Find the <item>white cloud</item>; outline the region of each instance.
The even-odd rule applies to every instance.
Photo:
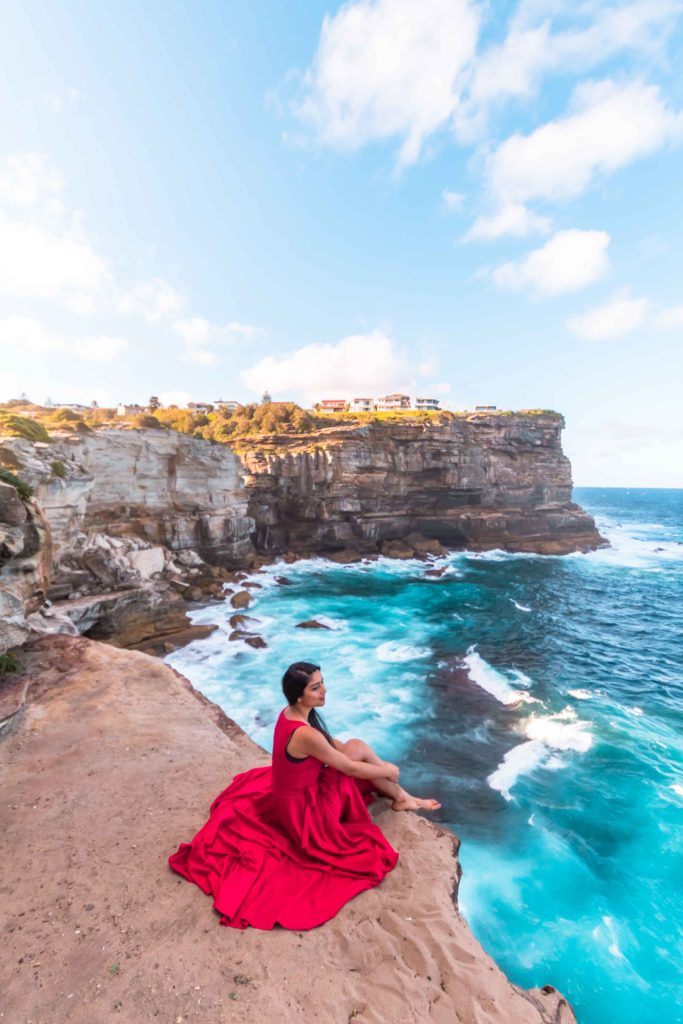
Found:
[[[465,242],[477,240],[489,240],[505,235],[523,237],[533,234],[548,234],[551,229],[551,220],[547,217],[539,215],[529,210],[526,206],[519,204],[510,204],[503,207],[497,212],[489,216],[482,216],[477,219],[464,237]]]
[[[84,359],[95,362],[109,362],[118,356],[128,344],[126,339],[113,336],[94,336],[75,340],[71,347],[74,353]]]
[[[655,322],[660,328],[667,329],[683,327],[683,305],[665,309],[656,314]]]
[[[158,277],[150,281],[137,283],[125,291],[120,298],[118,304],[119,311],[128,314],[142,315],[149,324],[181,314],[186,304],[184,299],[172,285]]]
[[[211,351],[189,348],[181,354],[179,358],[183,361],[190,362],[202,365],[214,365],[217,361],[217,355]]]
[[[295,112],[316,130],[321,141],[341,148],[356,149],[369,141],[396,138],[401,140],[399,163],[410,164],[418,158],[427,138],[451,119],[459,103],[461,73],[475,53],[480,18],[476,4],[464,0],[356,0],[343,6],[334,16],[325,16],[313,66],[304,77],[305,98],[295,106]]]
[[[311,403],[327,398],[381,395],[396,390],[409,391],[411,372],[404,354],[398,350],[395,341],[380,329],[364,334],[348,336],[335,343],[308,345],[282,356],[269,356],[241,373],[242,382],[251,391],[260,394],[265,388],[273,395],[296,396]]]
[[[585,71],[622,52],[655,53],[662,45],[680,12],[680,4],[675,0],[635,0],[635,2],[609,6],[568,3],[521,3],[510,22],[504,42],[487,48],[474,63],[466,101],[458,112],[458,131],[461,138],[470,140],[484,131],[489,107],[512,97],[527,98],[537,93],[543,76],[552,73],[565,74]],[[552,30],[555,14],[562,18],[563,28],[557,31]]]
[[[442,198],[445,206],[449,211],[454,212],[459,211],[463,206],[465,198],[464,194],[446,189],[442,194]]]
[[[170,390],[158,393],[158,397],[161,404],[166,407],[174,405],[180,408],[185,408],[189,402],[193,400],[193,394],[180,390]]]
[[[58,353],[66,353],[89,361],[100,362],[109,362],[117,356],[127,344],[125,339],[108,336],[97,336],[80,338],[69,341],[59,334],[46,328],[39,320],[15,315],[0,321],[0,346],[6,345],[16,350],[42,355]]]
[[[518,291],[529,288],[540,295],[555,295],[581,289],[602,277],[608,268],[607,248],[609,243],[609,235],[603,231],[586,231],[574,229],[556,232],[541,248],[534,250],[521,260],[506,263],[494,270],[492,275],[495,283],[501,288]]]
[[[64,180],[60,170],[42,153],[26,153],[7,156],[0,164],[0,202],[7,206],[26,209],[45,207],[54,214],[63,212],[62,194],[64,186]]]
[[[260,329],[253,325],[236,322],[232,322],[222,325],[215,324],[204,318],[195,316],[186,319],[178,320],[173,323],[173,330],[182,337],[188,346],[202,346],[213,343],[227,344],[253,337],[261,333]]]
[[[108,284],[108,270],[105,262],[82,236],[74,230],[55,232],[37,225],[29,224],[5,218],[0,213],[0,290],[15,296],[43,299],[67,298],[74,293],[101,293]]]
[[[598,175],[610,173],[680,138],[683,133],[683,117],[670,111],[661,99],[658,87],[637,81],[623,84],[607,80],[580,84],[574,92],[572,104],[573,113],[543,125],[527,136],[515,134],[502,143],[489,158],[487,173],[489,190],[501,204],[522,203],[532,200],[564,201],[580,195]]]
[[[35,354],[44,354],[64,351],[63,340],[57,335],[46,328],[38,321],[31,318],[14,315],[0,321],[0,345],[6,345],[17,351],[29,352]]]
[[[571,317],[567,320],[567,327],[573,333],[588,340],[597,341],[613,339],[631,332],[639,327],[643,322],[647,313],[648,299],[631,299],[624,293],[616,295],[605,305]]]

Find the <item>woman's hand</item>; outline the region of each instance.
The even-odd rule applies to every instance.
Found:
[[[389,762],[384,762],[385,771],[384,776],[386,778],[391,782],[398,783],[400,771],[398,766]]]

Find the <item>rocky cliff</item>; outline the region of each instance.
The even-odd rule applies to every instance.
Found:
[[[184,630],[188,626],[182,596],[198,599],[223,596],[222,585],[231,579],[229,569],[252,564],[260,556],[327,554],[334,559],[381,553],[397,557],[441,553],[440,545],[560,554],[601,544],[593,520],[571,501],[571,469],[561,447],[562,417],[556,414],[472,415],[330,427],[309,435],[260,436],[241,440],[235,448],[163,429],[108,430],[56,437],[51,444],[4,438],[1,450],[36,494],[33,503],[22,502],[9,484],[0,497],[0,608],[8,624],[0,639],[1,650],[21,641],[30,627],[57,632],[78,632],[128,645]],[[46,594],[53,605],[39,609]]]
[[[165,859],[205,821],[211,801],[236,773],[267,763],[267,757],[223,712],[157,659],[78,638],[45,636],[32,644],[24,655],[26,674],[4,693],[0,682],[0,718],[6,794],[0,809],[0,859],[8,869],[3,891],[3,952],[0,981],[4,1020],[81,1024],[117,1020],[131,1024],[150,1020],[220,1024],[261,1024],[265,1022],[353,1024],[576,1024],[567,1001],[549,985],[528,991],[511,984],[478,943],[457,910],[458,840],[414,815],[393,813],[383,800],[372,809],[378,823],[401,855],[397,867],[380,886],[353,899],[330,923],[308,932],[221,929],[208,897],[170,872]]]
[[[308,436],[279,436],[239,442],[243,462],[248,472],[249,512],[256,524],[255,544],[261,550],[323,552],[350,546],[362,552],[377,550],[377,543],[418,531],[453,547],[490,548],[558,554],[591,549],[602,543],[592,518],[571,501],[571,467],[561,448],[562,416],[555,414],[516,413],[462,416],[406,423],[382,422],[361,426],[333,427]]]

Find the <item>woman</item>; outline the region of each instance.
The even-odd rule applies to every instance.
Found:
[[[398,785],[399,767],[381,760],[362,740],[353,739],[343,743],[331,737],[316,710],[325,704],[325,687],[319,667],[302,661],[289,666],[281,683],[288,703],[276,722],[271,766],[243,772],[212,802],[209,819],[190,843],[182,843],[169,860],[169,866],[212,896],[223,926],[270,929],[277,924],[296,931],[316,927],[331,918],[351,897],[378,884],[395,865],[399,856],[370,818],[365,804],[372,802],[373,791],[389,797],[395,810],[432,810],[441,806],[436,801],[416,799]]]

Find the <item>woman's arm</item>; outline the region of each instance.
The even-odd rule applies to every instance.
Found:
[[[371,780],[384,778],[394,782],[398,782],[399,770],[397,766],[388,762],[376,764],[352,760],[334,746],[330,745],[323,735],[311,726],[303,728],[298,728],[291,738],[288,747],[290,753],[297,757],[312,756],[348,776]]]

